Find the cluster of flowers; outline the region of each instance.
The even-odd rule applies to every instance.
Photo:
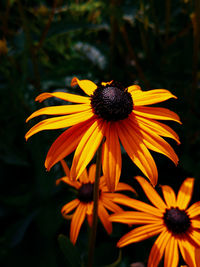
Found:
[[[63,182],[77,189],[77,198],[66,204],[62,209],[63,216],[68,219],[68,214],[74,210],[71,222],[70,239],[74,245],[77,240],[81,226],[86,217],[91,227],[93,216],[93,195],[96,169],[96,165],[92,164],[87,172],[87,166],[93,158],[100,145],[102,145],[102,167],[103,175],[100,179],[99,190],[98,215],[104,227],[109,234],[112,232],[112,222],[118,222],[131,225],[143,225],[135,228],[125,235],[118,241],[117,246],[122,247],[134,242],[138,242],[159,234],[150,252],[148,266],[157,267],[164,254],[164,266],[175,267],[179,262],[179,250],[187,266],[200,267],[200,262],[197,258],[200,245],[200,201],[193,204],[188,208],[193,192],[194,178],[187,178],[182,184],[177,196],[171,187],[166,185],[161,186],[164,200],[160,196],[154,188],[157,183],[158,174],[156,165],[148,149],[167,155],[177,166],[178,158],[172,147],[162,137],[171,138],[180,143],[178,135],[170,127],[156,120],[171,120],[180,123],[179,117],[173,112],[165,108],[147,106],[176,97],[167,90],[163,89],[156,89],[148,91],[142,91],[138,85],[133,85],[126,88],[121,84],[113,81],[109,82],[102,82],[99,86],[88,80],[81,80],[73,78],[71,84],[73,86],[78,85],[88,96],[83,96],[61,92],[42,93],[35,99],[40,102],[49,98],[54,97],[77,104],[46,107],[34,112],[26,121],[41,115],[63,115],[43,120],[32,127],[26,135],[26,139],[38,132],[45,130],[67,128],[54,142],[48,152],[45,163],[47,170],[60,161],[65,172],[65,176],[57,180],[57,184]],[[131,186],[119,181],[121,173],[122,162],[121,155],[121,144],[131,159],[144,174],[150,182],[140,176],[135,177],[143,189],[153,206],[118,192],[119,191],[135,191]],[[75,149],[71,170],[63,159],[74,151]],[[119,204],[133,209],[133,211],[123,211]]]

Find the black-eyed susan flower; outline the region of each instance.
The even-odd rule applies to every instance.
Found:
[[[65,161],[61,159],[61,163],[65,172],[66,176],[57,180],[58,185],[61,181],[75,188],[77,192],[77,197],[73,200],[63,206],[61,212],[64,218],[68,219],[69,217],[69,213],[75,209],[76,209],[74,213],[70,217],[72,217],[70,228],[70,239],[73,244],[75,244],[77,240],[81,227],[86,217],[90,226],[92,225],[93,207],[93,192],[95,176],[96,168],[96,164],[90,165],[89,172],[85,169],[80,176],[79,180],[77,182],[76,180],[72,181],[70,177],[70,171]],[[103,175],[100,179],[99,190],[98,212],[98,216],[108,234],[112,233],[112,224],[109,219],[109,214],[107,210],[114,212],[123,212],[122,208],[115,204],[113,200],[116,197],[126,200],[130,198],[120,193],[110,193],[106,184],[105,178]],[[124,183],[118,183],[116,190],[121,191],[125,190],[135,192],[135,190],[130,186]]]
[[[121,172],[121,152],[120,141],[131,159],[149,179],[153,185],[156,185],[158,175],[156,165],[148,149],[167,155],[176,165],[178,162],[178,158],[173,149],[162,137],[168,137],[173,139],[180,143],[177,134],[169,127],[156,120],[172,120],[180,123],[178,115],[171,111],[165,108],[153,107],[146,107],[149,105],[161,102],[176,97],[167,90],[163,89],[156,89],[148,91],[142,91],[138,85],[133,85],[126,88],[119,83],[113,81],[105,83],[103,82],[99,86],[88,80],[80,80],[73,78],[71,84],[73,86],[77,84],[88,96],[81,96],[62,92],[48,93],[42,93],[35,100],[40,102],[51,97],[55,97],[78,104],[74,105],[67,105],[48,107],[43,108],[33,113],[26,121],[40,115],[63,115],[43,120],[30,129],[26,135],[26,139],[40,131],[70,127],[61,134],[55,141],[48,152],[45,163],[47,170],[76,149],[71,170],[72,177],[78,178],[87,165],[94,156],[104,136],[106,140],[103,146],[102,164],[103,172],[107,182],[109,189],[113,191],[117,186]]]
[[[179,258],[179,250],[186,264],[191,267],[198,267],[197,263],[195,259],[196,248],[200,246],[200,202],[193,203],[188,209],[188,206],[192,196],[194,182],[194,178],[187,178],[181,186],[177,196],[177,198],[172,188],[166,185],[161,187],[165,201],[164,202],[154,188],[143,178],[138,176],[136,178],[142,187],[145,193],[154,206],[142,202],[138,200],[130,199],[125,201],[119,198],[114,200],[116,202],[133,208],[139,211],[129,211],[111,215],[110,221],[129,224],[144,225],[132,230],[121,238],[117,244],[118,247],[122,247],[134,242],[138,242],[159,234],[151,250],[148,261],[148,267],[157,267],[164,253],[164,267],[174,267],[178,266]]]

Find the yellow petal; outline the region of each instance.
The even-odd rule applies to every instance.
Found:
[[[115,124],[111,123],[108,123],[107,128],[105,133],[106,139],[106,140],[103,146],[102,159],[102,165],[104,176],[105,176],[108,188],[110,191],[114,191],[119,181],[120,176],[121,172],[121,150],[119,141],[115,127]]]
[[[196,230],[197,229],[193,229],[187,233],[189,236],[194,242],[195,244],[196,242],[196,246],[200,246],[200,231]]]
[[[196,267],[195,261],[195,257],[194,252],[195,254],[195,247],[185,238],[181,238],[183,239],[178,239],[178,243],[180,250],[182,256],[185,262],[190,267]]]
[[[178,243],[177,239],[173,236],[172,235],[169,241],[166,245],[165,254],[164,263],[164,267],[176,267],[178,266],[179,258]]]
[[[143,141],[146,146],[150,149],[154,151],[162,154],[166,156],[172,160],[175,164],[176,166],[178,163],[178,157],[172,147],[161,137],[152,130],[147,129],[145,130],[142,129],[137,126],[132,125],[134,127],[136,132],[140,131],[139,132],[138,134],[141,134],[143,137]]]
[[[164,253],[164,251],[169,240],[171,236],[167,231],[168,230],[164,230],[159,236],[155,242],[151,250],[148,261],[148,267],[157,267]]]
[[[90,103],[90,99],[89,97],[81,96],[73,94],[72,94],[67,93],[63,92],[47,93],[49,92],[45,93],[43,93],[37,96],[35,100],[36,101],[42,102],[43,101],[49,98],[54,97],[67,101],[74,103]]]
[[[173,189],[170,187],[166,185],[162,186],[161,186],[164,198],[168,208],[175,207],[176,207],[176,196]]]
[[[96,83],[95,85],[92,81],[88,80],[79,80],[78,78],[74,77],[71,82],[71,86],[74,86],[78,84],[81,89],[88,95],[89,95],[89,96],[93,94],[94,90],[97,88]]]
[[[41,131],[45,130],[49,130],[65,128],[79,123],[87,120],[93,117],[93,113],[90,111],[86,111],[75,114],[74,114],[52,118],[47,119],[42,121],[38,123],[29,130],[25,136],[26,140],[32,136],[33,135]]]
[[[133,98],[136,94],[137,93],[139,93],[139,95],[142,95],[142,91],[140,86],[138,85],[132,85],[128,87],[128,92],[132,94]],[[134,102],[134,97],[133,100]]]
[[[67,177],[70,177],[70,171],[68,166],[67,165],[66,161],[62,159],[61,162],[61,164]]]
[[[70,227],[70,239],[73,244],[75,244],[79,234],[81,226],[82,225],[86,215],[87,205],[82,203],[80,203],[75,212],[73,215]]]
[[[101,193],[101,201],[104,207],[109,210],[115,213],[116,212],[122,212],[123,210],[123,209],[109,199],[105,197],[103,193]]]
[[[119,182],[116,188],[116,191],[130,191],[134,193],[134,194],[138,194],[136,192],[130,185],[123,183],[120,182],[120,184]]]
[[[26,121],[27,122],[31,119],[38,116],[43,115],[64,115],[76,113],[86,111],[91,109],[91,108],[90,104],[82,104],[78,105],[65,105],[57,106],[47,107],[40,109],[36,111],[27,118]]]
[[[190,218],[193,218],[200,215],[200,201],[197,202],[190,206],[187,210],[187,214],[188,214]]]
[[[112,224],[109,220],[109,215],[108,213],[102,204],[100,200],[99,202],[98,211],[98,215],[102,223],[108,234],[111,234],[112,230]]]
[[[170,120],[175,121],[181,124],[179,116],[174,112],[170,111],[169,109],[156,107],[146,107],[138,106],[134,108],[133,112],[135,115],[147,118],[161,120]]]
[[[96,120],[92,125],[85,133],[80,142],[75,152],[71,169],[71,177],[76,178],[78,178],[82,172],[83,171],[94,156],[99,146],[100,145],[104,135],[106,123],[105,122]]]
[[[177,197],[177,206],[181,209],[186,209],[188,206],[192,196],[194,183],[194,178],[187,178],[182,184],[179,190]]]
[[[113,201],[119,204],[121,204],[132,208],[137,210],[142,211],[147,213],[158,217],[161,218],[163,217],[163,212],[161,210],[154,207],[141,201],[134,199],[128,198],[123,198],[117,197],[117,196],[116,192],[115,195],[116,197],[113,196]]]
[[[168,126],[162,123],[148,118],[148,119],[138,116],[135,118],[132,113],[129,117],[134,122],[136,118],[137,123],[141,129],[142,129],[148,132],[152,131],[161,136],[171,138],[175,140],[179,145],[180,143],[179,138],[175,131],[174,131]]]
[[[118,222],[126,224],[150,224],[154,223],[158,224],[163,225],[162,219],[159,218],[150,214],[144,212],[128,211],[124,211],[126,212],[122,212],[114,214],[113,213],[110,217],[110,220],[113,222]]]
[[[59,185],[61,181],[62,182],[63,182],[77,189],[80,188],[80,183],[77,181],[73,181],[68,177],[65,176],[65,177],[60,178],[56,180],[56,185]]]
[[[145,193],[148,198],[152,203],[154,205],[159,209],[165,211],[165,210],[167,207],[163,200],[162,199],[153,187],[147,181],[147,180],[140,176],[136,176],[135,179],[139,182]]]
[[[80,182],[85,184],[91,182],[88,176],[87,169],[85,168],[81,174],[79,178],[79,180]]]
[[[95,180],[96,170],[96,164],[92,164],[89,169],[89,178],[92,184]]]
[[[178,98],[171,93],[171,92],[165,89],[153,89],[155,90],[144,91],[143,90],[141,94],[134,94],[134,90],[132,93],[133,101],[135,106],[141,106],[154,104],[165,101],[171,98],[176,98],[174,99]]]
[[[66,214],[70,212],[78,206],[80,202],[78,199],[75,199],[70,202],[66,204],[62,207],[61,213]]]
[[[200,229],[200,218],[197,217],[196,219],[192,219],[191,222],[191,227],[194,228]]]
[[[77,146],[85,132],[92,124],[95,121],[91,119],[89,120],[84,122],[76,125],[68,129],[61,134],[54,142],[50,148],[47,155],[45,163],[45,167],[49,170],[55,164],[59,161],[64,158],[72,152]]]
[[[127,245],[132,243],[141,241],[149,238],[160,233],[163,229],[163,226],[162,226],[158,224],[149,224],[144,226],[138,227],[124,235],[118,242],[117,245],[119,247],[123,247]]]
[[[121,121],[120,125],[117,125],[118,135],[124,148],[132,160],[149,179],[154,186],[156,185],[158,176],[157,168],[155,163],[150,153],[142,141],[142,137],[140,137],[135,133],[134,129],[130,127],[129,120],[124,121]]]

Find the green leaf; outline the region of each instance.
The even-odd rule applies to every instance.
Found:
[[[58,236],[58,240],[60,248],[62,251],[64,255],[66,260],[69,264],[69,266],[76,267],[80,267],[81,265],[81,261],[80,256],[75,246],[71,243],[70,239],[65,236],[61,234]]]

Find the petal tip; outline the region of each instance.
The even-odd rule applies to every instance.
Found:
[[[75,76],[73,79],[72,77],[71,84],[72,88],[73,87],[78,84],[77,80],[78,80]]]

